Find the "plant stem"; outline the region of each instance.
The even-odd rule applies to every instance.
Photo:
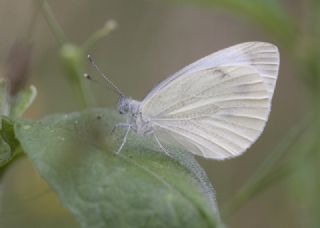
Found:
[[[61,52],[62,60],[64,64],[67,76],[70,80],[70,83],[79,101],[80,107],[85,108],[93,104],[93,98],[86,86],[83,79],[83,49],[69,42],[61,27],[55,17],[47,1],[43,0],[42,3],[42,7],[48,24],[61,47]]]
[[[83,51],[88,51],[88,49],[92,47],[96,42],[102,38],[103,38],[109,35],[117,27],[117,23],[113,20],[108,20],[102,28],[98,30],[86,40],[82,46]]]
[[[38,18],[40,12],[41,6],[39,4],[35,4],[34,0],[33,3],[35,6],[31,15],[31,19],[29,24],[27,30],[25,37],[25,40],[31,43],[31,38],[35,28],[37,18]]]
[[[274,169],[275,165],[294,144],[301,143],[299,140],[302,134],[310,124],[310,117],[305,118],[292,128],[286,136],[278,145],[274,150],[272,154],[266,159],[257,171],[243,186],[235,195],[229,202],[227,202],[222,211],[222,217],[226,218],[233,214],[237,210],[244,204],[252,198],[265,190],[272,185],[280,181],[290,173],[292,164],[288,161],[285,163],[280,165],[278,168]]]
[[[43,3],[43,6],[44,14],[49,25],[53,33],[60,45],[62,45],[67,42],[67,38],[59,24],[54,16],[50,7],[50,6],[46,0],[43,0],[42,5]]]

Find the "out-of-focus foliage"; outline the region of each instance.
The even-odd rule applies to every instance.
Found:
[[[285,9],[283,8],[278,0],[258,0],[254,1],[250,0],[172,0],[182,3],[187,3],[198,4],[203,6],[216,7],[221,7],[225,9],[230,10],[238,14],[242,14],[252,20],[252,22],[257,23],[268,31],[272,33],[275,37],[285,42],[293,42],[296,37],[295,33],[296,31],[295,25]]]
[[[36,97],[37,93],[36,87],[32,85],[30,87],[25,89],[21,92],[15,97],[14,98],[14,103],[15,104],[11,105],[10,116],[16,118],[21,117],[26,110],[30,107]]]
[[[0,140],[0,166],[2,166],[6,164],[8,162],[9,162],[12,157],[12,154],[9,146],[5,140],[1,137]]]
[[[15,138],[11,121],[3,116],[10,116],[14,118],[21,117],[26,110],[27,110],[34,100],[36,95],[36,89],[34,86],[21,90],[13,96],[8,95],[10,94],[9,83],[3,80],[0,80],[0,110],[2,111],[3,119],[1,122],[0,139],[0,174],[4,170],[3,166],[7,165],[14,157],[20,153],[19,146]]]

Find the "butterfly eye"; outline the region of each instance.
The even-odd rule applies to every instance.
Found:
[[[120,104],[119,107],[119,113],[121,114],[125,114],[126,112],[126,108],[124,104]]]
[[[129,105],[128,100],[124,97],[120,97],[118,105],[118,110],[120,114],[123,114],[128,113],[129,109]]]

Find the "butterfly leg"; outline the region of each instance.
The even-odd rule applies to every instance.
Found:
[[[113,128],[111,132],[112,136],[114,134],[116,129],[119,128],[129,128],[130,124],[126,123],[119,123],[117,124],[113,127]]]
[[[131,125],[127,124],[127,130],[120,146],[116,153],[118,153],[116,154],[120,153],[127,140],[127,137],[131,128]]]
[[[159,146],[167,156],[171,157],[170,153],[168,151],[161,143],[159,139],[154,132],[153,135],[155,138],[155,139]]]

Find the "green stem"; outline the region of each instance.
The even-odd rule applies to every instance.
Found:
[[[76,70],[74,77],[75,79],[75,83],[73,83],[75,89],[79,95],[80,101],[81,99],[82,108],[86,108],[89,107],[94,104],[94,99],[92,95],[92,94],[88,88],[87,81],[84,80],[83,73],[84,71],[82,70],[83,68],[80,62],[79,61],[79,66],[75,66],[75,70]],[[81,61],[83,61],[82,58]]]
[[[107,36],[113,31],[116,29],[117,25],[117,24],[114,20],[110,20],[108,21],[107,21],[103,28],[102,28],[98,30],[91,36],[85,42],[82,46],[83,51],[85,52],[89,50],[94,44],[101,39]]]
[[[83,72],[84,72],[83,68],[84,56],[83,50],[77,46],[70,44],[64,44],[62,47],[60,52],[63,64],[64,64],[64,69],[71,85],[74,93],[75,93],[82,107],[85,108],[93,104],[93,99],[92,95],[87,87],[87,85],[83,76]]]
[[[28,26],[25,38],[25,40],[31,42],[31,39],[32,35],[34,32],[35,27],[37,19],[38,18],[41,7],[40,8],[39,4],[35,4],[34,0],[33,3],[35,6],[32,13],[30,22]]]
[[[58,22],[55,17],[47,1],[43,0],[42,5],[45,16],[49,26],[51,29],[57,40],[61,46],[61,51],[66,70],[72,86],[73,90],[78,98],[80,104],[83,109],[93,104],[93,98],[91,94],[86,87],[82,79],[83,75],[83,50],[75,45],[68,42],[67,38]]]
[[[292,165],[290,161],[283,164],[275,169],[274,167],[275,165],[293,145],[296,145],[300,143],[301,135],[311,123],[309,115],[308,117],[303,119],[300,123],[296,125],[291,129],[287,135],[278,145],[273,152],[264,162],[257,171],[243,186],[235,195],[225,206],[222,211],[222,217],[226,218],[230,216],[253,197],[266,190],[267,188],[283,179],[285,177],[290,173]]]
[[[54,16],[50,7],[50,6],[46,0],[43,0],[42,4],[44,12],[44,14],[49,25],[53,33],[60,45],[62,45],[67,42],[67,38],[59,24]]]
[[[265,191],[270,187],[278,183],[282,180],[289,176],[293,169],[291,164],[287,163],[283,165],[279,167],[278,167],[266,175],[262,177],[253,184],[249,184],[245,187],[238,193],[236,195],[231,202],[224,207],[222,211],[222,216],[224,220],[231,216],[233,214],[246,203],[251,199],[258,195],[259,194]]]

